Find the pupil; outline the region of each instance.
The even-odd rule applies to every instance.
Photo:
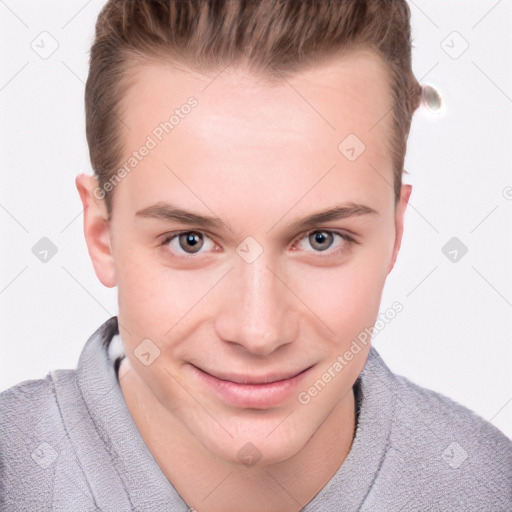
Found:
[[[325,232],[317,232],[315,233],[310,235],[310,239],[313,247],[314,247],[320,250],[325,250],[330,247],[331,243],[326,244],[326,243],[331,235]]]
[[[180,245],[185,252],[190,252],[194,253],[198,251],[202,246],[202,242],[201,238],[199,234],[191,233],[185,233],[180,236]]]

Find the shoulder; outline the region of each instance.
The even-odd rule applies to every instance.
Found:
[[[383,469],[385,475],[387,470],[396,477],[394,488],[400,488],[402,492],[418,502],[434,504],[434,509],[493,510],[509,510],[512,505],[512,442],[503,432],[468,408],[442,394],[418,385],[407,378],[394,374],[386,367],[388,383],[393,395],[394,412]]]
[[[53,500],[54,463],[66,443],[66,432],[62,421],[56,394],[53,376],[58,374],[59,380],[73,386],[75,374],[74,370],[60,370],[50,373],[42,379],[24,381],[0,393],[0,458],[2,495],[5,502],[14,504],[22,501],[25,506],[32,506],[36,509]]]
[[[50,373],[43,379],[25,380],[0,393],[0,410],[2,413],[0,417],[0,423],[2,427],[2,438],[6,438],[17,437],[17,432],[30,430],[33,435],[38,429],[42,427],[42,414],[52,416],[52,411],[56,410],[55,392],[52,378]]]
[[[399,423],[399,430],[405,434],[409,431],[423,434],[426,438],[426,442],[435,442],[435,448],[438,449],[438,442],[451,439],[455,443],[459,444],[473,461],[477,459],[483,461],[491,457],[493,462],[497,464],[511,463],[511,440],[495,426],[470,409],[441,393],[423,387],[402,376],[395,375],[396,419]],[[457,459],[457,448],[453,447],[442,454],[449,466],[462,465],[464,454],[461,450]],[[451,460],[452,455],[458,460]]]
[[[15,385],[0,393],[0,409],[2,413],[0,420],[3,427],[16,426],[26,429],[32,424],[35,428],[37,423],[42,427],[42,418],[41,413],[46,412],[45,416],[49,416],[53,411],[58,411],[54,381],[54,378],[57,374],[60,382],[67,382],[68,385],[74,382],[75,374],[75,370],[57,370],[48,373],[45,378],[41,379],[25,380]],[[2,434],[9,434],[9,431],[3,431]]]

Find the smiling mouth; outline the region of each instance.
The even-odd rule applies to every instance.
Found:
[[[217,376],[199,368],[194,365],[190,365],[196,377],[204,385],[220,399],[229,405],[240,408],[265,409],[278,406],[286,402],[297,390],[300,382],[313,366],[297,371],[277,374],[277,373],[255,376],[237,375],[233,374],[229,375],[225,374]]]
[[[228,382],[232,382],[235,384],[245,384],[253,386],[261,386],[267,384],[271,384],[274,382],[280,382],[286,380],[292,379],[297,376],[306,371],[310,369],[309,368],[285,375],[281,376],[277,375],[270,375],[258,377],[236,376],[232,376],[220,377],[199,368],[197,369],[207,374],[216,379],[222,380]]]

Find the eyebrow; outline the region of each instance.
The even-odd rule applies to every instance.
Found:
[[[336,205],[325,210],[318,212],[312,214],[291,224],[290,229],[295,232],[302,231],[318,226],[320,224],[331,221],[340,220],[352,217],[370,215],[378,215],[378,212],[374,209],[366,205],[353,203],[343,203],[345,204]]]
[[[217,217],[201,215],[184,209],[178,208],[169,203],[163,202],[159,202],[137,212],[135,217],[152,218],[173,221],[184,224],[192,224],[203,228],[207,228],[211,229],[215,228],[220,229],[223,225],[227,225],[221,219]]]
[[[151,218],[173,221],[184,224],[194,225],[202,228],[211,229],[220,229],[225,226],[232,230],[231,226],[223,221],[219,217],[201,215],[184,209],[179,208],[169,203],[163,202],[159,202],[136,212],[136,217]],[[313,228],[322,223],[358,216],[378,214],[378,212],[369,206],[350,202],[337,205],[321,211],[312,214],[291,224],[289,228],[292,231],[302,231]],[[279,220],[269,231],[279,222]]]

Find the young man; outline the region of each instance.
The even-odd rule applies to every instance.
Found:
[[[86,89],[87,135],[95,176],[79,175],[76,182],[84,207],[84,232],[95,273],[105,286],[118,288],[119,312],[96,331],[84,347],[77,369],[52,371],[46,379],[21,383],[2,394],[2,510],[272,511],[511,510],[512,468],[511,442],[499,430],[459,404],[391,373],[370,343],[385,281],[397,258],[411,186],[401,182],[410,119],[419,102],[420,87],[411,71],[409,11],[405,1],[263,0],[109,1],[99,16]]]

